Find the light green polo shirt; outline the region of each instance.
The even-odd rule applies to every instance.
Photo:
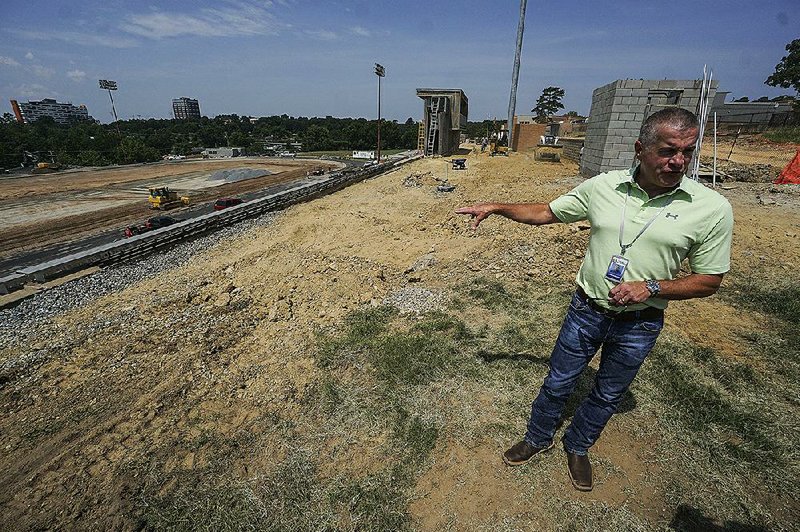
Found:
[[[620,253],[619,233],[623,209],[627,201],[623,243],[629,244],[650,219],[656,216],[653,222],[626,252],[625,257],[630,260],[622,281],[671,280],[678,275],[682,261],[688,257],[692,272],[700,274],[724,274],[730,269],[730,256],[733,222],[732,208],[727,200],[717,192],[685,176],[677,188],[667,193],[652,198],[632,180],[636,168],[603,173],[587,180],[568,193],[556,199],[548,205],[559,220],[566,223],[587,220],[591,225],[589,245],[576,279],[579,286],[600,305],[618,310],[607,302],[608,292],[615,284],[605,278],[611,257]],[[625,310],[636,310],[650,306],[662,309],[667,307],[667,299],[651,298],[644,303],[630,306]]]

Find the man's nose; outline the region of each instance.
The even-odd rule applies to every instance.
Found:
[[[684,156],[683,152],[677,152],[670,160],[669,162],[677,166],[683,166],[686,162],[688,157]]]

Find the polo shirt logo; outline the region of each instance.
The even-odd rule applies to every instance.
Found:
[[[678,214],[666,213],[665,216],[665,218],[673,218],[677,220],[678,218]]]

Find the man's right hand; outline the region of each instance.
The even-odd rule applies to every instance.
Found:
[[[493,214],[495,205],[490,203],[482,203],[460,208],[455,211],[456,214],[466,214],[471,216],[473,220],[471,227],[472,229],[476,229],[482,221],[490,215]]]

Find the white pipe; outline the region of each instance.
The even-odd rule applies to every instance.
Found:
[[[716,186],[716,181],[717,159],[717,114],[715,111],[714,116],[714,138],[713,161],[712,188]]]

